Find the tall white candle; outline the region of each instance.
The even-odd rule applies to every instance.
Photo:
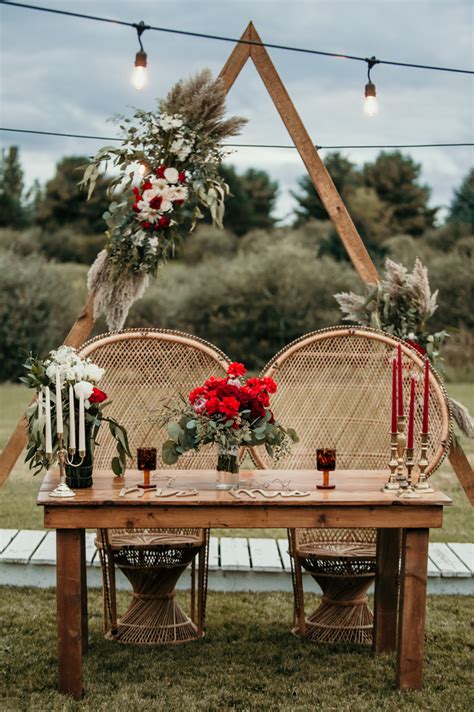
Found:
[[[73,386],[71,384],[69,387],[69,449],[74,450],[76,447],[75,416],[75,402]]]
[[[58,434],[64,432],[63,423],[62,397],[61,383],[59,370],[57,368],[56,375],[56,423],[57,427],[56,429]]]
[[[45,386],[45,414],[46,418],[45,437],[45,450],[46,454],[52,454],[52,446],[51,423],[51,416],[50,395],[50,391],[49,386]]]
[[[86,448],[85,441],[85,422],[84,399],[84,395],[82,391],[79,398],[79,452],[85,452]]]

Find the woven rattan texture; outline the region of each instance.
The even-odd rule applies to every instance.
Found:
[[[359,329],[349,333],[347,328],[339,331],[333,329],[314,333],[281,351],[264,370],[264,375],[271,375],[278,383],[278,391],[272,399],[272,405],[276,418],[288,426],[295,427],[300,439],[290,454],[281,460],[281,467],[292,469],[315,467],[316,447],[335,447],[337,451],[337,469],[387,469],[388,474],[390,417],[391,413],[391,363],[396,353],[398,341],[379,332]],[[430,440],[428,450],[428,472],[434,471],[445,457],[450,434],[449,423],[449,406],[433,373],[430,384]],[[420,358],[406,346],[403,352],[403,375],[405,407],[407,413],[410,376],[418,377],[415,413],[415,462],[419,459],[423,388],[422,365]],[[258,452],[264,465],[270,467],[270,461],[261,448]],[[337,472],[334,478],[337,484]]]
[[[112,402],[105,412],[115,418],[126,427],[133,458],[126,464],[131,468],[136,468],[136,448],[144,446],[156,447],[160,456],[162,442],[168,438],[167,431],[153,422],[159,413],[180,394],[186,397],[188,392],[212,375],[222,377],[225,373],[226,357],[205,342],[187,335],[156,330],[141,332],[130,330],[97,338],[84,345],[82,352],[88,356],[98,365],[107,370],[100,384]],[[108,468],[115,453],[115,443],[106,427],[102,427],[98,439],[100,444],[95,448],[94,461],[97,468]],[[210,446],[198,453],[192,452],[183,455],[180,461],[180,468],[204,469],[215,467],[216,459],[215,449]],[[158,468],[166,467],[159,458]]]

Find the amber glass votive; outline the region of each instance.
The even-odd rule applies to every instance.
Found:
[[[143,471],[144,475],[144,479],[143,484],[137,485],[144,489],[152,488],[155,485],[151,485],[150,480],[150,471],[156,469],[157,463],[157,448],[137,448],[137,465],[139,470]]]
[[[321,484],[317,484],[317,489],[334,489],[335,485],[330,483],[329,478],[329,473],[335,470],[336,466],[336,450],[333,448],[317,448],[317,470],[323,472],[323,481]]]

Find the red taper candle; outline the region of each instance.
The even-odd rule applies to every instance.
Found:
[[[403,391],[403,386],[402,363],[402,355],[401,344],[398,344],[397,353],[398,387],[398,397],[397,402],[398,412],[398,416],[404,416]]]
[[[408,422],[407,437],[406,448],[414,448],[414,412],[415,390],[415,378],[413,377],[411,378],[410,389],[409,409]]]
[[[395,357],[392,362],[392,405],[391,432],[393,433],[398,433],[397,414],[397,363]]]
[[[428,358],[425,359],[424,382],[424,393],[423,408],[422,429],[422,433],[424,434],[428,433],[428,427],[429,405],[429,385],[430,367],[430,363]]]

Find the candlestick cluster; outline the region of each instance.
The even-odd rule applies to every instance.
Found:
[[[45,453],[49,461],[53,461],[53,441],[52,426],[53,420],[51,406],[52,400],[49,386],[43,386],[39,391],[37,397],[37,412],[38,418],[45,417]],[[58,446],[65,445],[64,430],[64,414],[62,396],[63,385],[58,371],[55,381],[55,399],[56,431]],[[72,457],[76,452],[76,422],[75,395],[73,386],[69,384],[68,395],[68,436],[67,449]],[[78,441],[79,457],[84,458],[86,450],[85,407],[84,394],[82,390],[79,396],[78,419]]]
[[[414,460],[415,424],[415,406],[417,386],[417,379],[415,375],[410,376],[409,386],[408,417],[405,415],[403,369],[403,357],[401,344],[398,344],[396,357],[392,360],[392,397],[391,418],[389,478],[382,491],[393,493],[397,491],[401,498],[420,498],[420,492],[433,492],[432,488],[428,485],[425,472],[428,465],[427,457],[429,412],[429,392],[430,364],[427,357],[424,363],[422,427],[420,432],[421,444],[421,456],[418,465],[420,473],[417,484],[413,485],[412,474],[415,464]]]

